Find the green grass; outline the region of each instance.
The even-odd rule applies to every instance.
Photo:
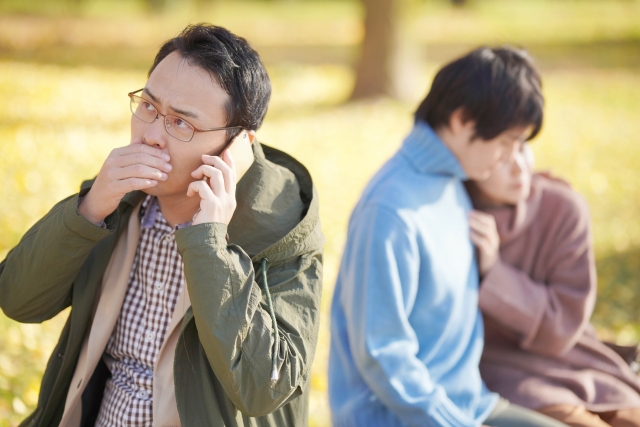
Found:
[[[0,259],[56,201],[76,191],[81,180],[95,175],[108,151],[129,141],[127,92],[144,85],[146,70],[158,45],[188,22],[207,19],[229,26],[253,42],[266,60],[274,84],[273,101],[258,139],[290,152],[309,167],[320,193],[323,226],[327,239],[323,315],[319,347],[312,378],[311,425],[328,426],[325,374],[328,350],[328,310],[349,214],[367,180],[398,147],[411,126],[414,104],[426,93],[431,76],[442,62],[477,44],[503,42],[528,45],[542,67],[547,108],[543,132],[534,143],[538,166],[569,180],[588,202],[591,210],[600,283],[599,299],[593,320],[602,336],[624,343],[640,339],[640,285],[640,188],[636,184],[640,162],[640,102],[639,1],[478,0],[465,10],[454,10],[441,1],[429,1],[419,8],[411,34],[421,53],[421,72],[412,95],[404,102],[389,100],[344,104],[354,80],[349,65],[361,34],[358,5],[353,2],[286,1],[267,3],[222,3],[197,15],[190,8],[150,17],[129,2],[126,17],[100,9],[104,3],[87,1],[86,9],[72,16],[62,13],[0,15],[0,181]],[[15,426],[36,403],[40,377],[67,313],[41,325],[20,325],[0,315],[0,426]],[[243,25],[242,16],[251,18],[251,25]]]

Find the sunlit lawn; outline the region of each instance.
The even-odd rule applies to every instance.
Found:
[[[319,349],[314,366],[311,424],[328,426],[325,373],[328,350],[328,309],[349,213],[371,174],[395,151],[412,124],[411,114],[417,99],[424,95],[440,56],[447,57],[469,44],[509,40],[511,31],[516,42],[532,44],[532,51],[550,59],[543,63],[544,89],[548,105],[544,131],[534,144],[539,166],[569,180],[588,200],[594,224],[594,237],[600,272],[600,298],[594,319],[602,336],[624,342],[639,340],[640,285],[640,186],[636,185],[640,160],[640,71],[631,60],[606,57],[600,62],[588,45],[604,40],[622,55],[638,57],[640,2],[580,2],[581,20],[570,20],[566,32],[556,16],[538,39],[528,32],[534,29],[525,14],[540,17],[550,12],[550,2],[532,1],[523,13],[508,2],[489,1],[468,11],[452,11],[436,2],[429,2],[418,26],[416,39],[432,43],[435,58],[425,63],[412,100],[343,104],[354,79],[340,52],[330,66],[309,61],[303,66],[290,59],[269,62],[269,69],[274,85],[273,104],[258,139],[291,153],[308,166],[320,191],[323,228],[327,237],[323,320]],[[187,21],[173,22],[168,32],[159,16],[148,28],[163,28],[162,37],[142,42],[142,47],[128,46],[129,52],[151,51],[135,67],[122,66],[112,59],[101,57],[95,47],[88,66],[82,65],[82,51],[63,43],[0,51],[0,143],[0,259],[56,201],[76,191],[81,180],[95,175],[109,150],[129,142],[127,92],[143,86],[146,79],[144,67],[159,43],[178,29]],[[20,325],[0,315],[0,426],[14,426],[36,405],[40,376],[67,313],[41,325]],[[318,10],[317,19],[344,30],[331,44],[352,49],[359,36],[355,4],[335,5],[336,10],[306,5],[284,17],[278,15],[286,8],[276,2],[275,10],[258,4],[264,14],[258,26],[283,20],[298,28],[301,15],[314,30],[303,40],[321,40],[308,15]],[[242,35],[244,30],[230,9],[220,9],[218,16]],[[0,17],[2,24],[14,22],[16,31],[23,31],[34,18]],[[270,43],[279,47],[277,33],[261,41],[264,50]],[[120,59],[128,53],[116,53],[107,40],[104,50]],[[77,18],[66,28],[86,26],[86,18]],[[562,2],[562,14],[571,14],[568,4],[578,7],[578,2]],[[589,60],[575,53],[574,43],[587,43],[581,48]],[[6,39],[6,26],[0,25],[0,47]],[[256,40],[255,27],[246,29],[250,40]],[[67,55],[56,62],[55,49]],[[435,35],[419,25],[440,29]],[[631,46],[622,51],[614,41]],[[453,36],[452,27],[461,30]]]

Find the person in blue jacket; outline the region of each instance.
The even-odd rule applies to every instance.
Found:
[[[334,293],[331,312],[331,345],[329,365],[329,394],[333,425],[337,427],[450,426],[458,427],[493,426],[564,426],[556,421],[509,403],[487,389],[480,376],[479,362],[483,347],[483,324],[478,305],[479,272],[469,230],[468,215],[472,207],[463,185],[464,179],[483,180],[490,176],[492,168],[510,160],[524,142],[535,137],[541,128],[544,104],[540,77],[525,51],[505,47],[477,49],[445,66],[436,75],[430,91],[415,113],[415,125],[397,152],[369,182],[351,216],[346,244]]]

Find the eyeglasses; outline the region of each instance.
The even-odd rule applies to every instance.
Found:
[[[187,121],[179,117],[172,115],[167,115],[161,114],[155,106],[149,101],[135,94],[144,90],[140,89],[129,93],[130,101],[130,109],[134,116],[146,123],[152,123],[161,116],[165,119],[165,128],[168,134],[177,139],[186,142],[191,141],[195,132],[205,132],[222,130],[243,129],[239,126],[229,127],[222,127],[207,129],[199,129]]]

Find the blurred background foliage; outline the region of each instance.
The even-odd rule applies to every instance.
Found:
[[[313,371],[310,422],[312,426],[329,426],[325,373],[328,351],[328,310],[349,214],[368,178],[397,148],[412,125],[412,111],[425,93],[438,66],[480,44],[508,44],[526,47],[535,58],[543,74],[547,106],[544,130],[533,144],[538,166],[566,179],[587,199],[591,210],[599,275],[599,297],[593,321],[602,337],[624,344],[637,342],[640,337],[640,187],[637,183],[640,160],[640,13],[640,0],[362,0],[277,0],[247,1],[215,0],[0,0],[0,181],[0,260],[19,240],[23,233],[57,201],[77,191],[80,181],[94,176],[110,150],[129,143],[129,116],[127,92],[144,86],[147,70],[160,44],[190,23],[206,21],[226,27],[249,40],[264,59],[273,82],[272,104],[258,139],[294,154],[310,168],[320,192],[323,227],[327,236],[325,282],[320,343]],[[36,404],[40,378],[68,312],[40,325],[20,325],[0,314],[0,427],[17,425]],[[377,30],[388,32],[392,45],[371,51],[386,50],[377,58],[361,58],[360,53]],[[387,21],[374,20],[375,8],[388,8]],[[363,91],[353,90],[366,78],[373,79]],[[365,75],[384,67],[378,76]]]

